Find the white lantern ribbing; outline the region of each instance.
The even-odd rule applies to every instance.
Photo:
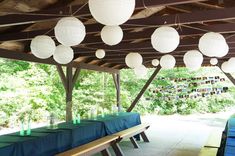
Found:
[[[72,61],[74,56],[74,53],[72,48],[67,46],[62,45],[58,45],[56,48],[55,52],[53,56],[54,59],[57,63],[62,64],[66,64]]]
[[[31,42],[30,46],[32,54],[37,57],[43,59],[44,59],[48,58],[52,56],[56,48],[54,40],[50,37],[46,35],[41,35],[34,37]]]
[[[89,6],[90,11],[93,17],[100,23],[104,25],[120,25],[124,23],[130,18],[134,11],[135,7],[135,0],[89,0],[88,4]]]
[[[167,55],[162,56],[160,60],[160,64],[163,69],[170,69],[174,68],[176,62],[175,58],[171,55],[167,54]]]
[[[125,63],[126,63],[128,67],[132,68],[136,68],[142,65],[143,60],[142,56],[138,53],[129,53],[125,58]]]
[[[162,27],[156,29],[152,35],[151,38],[151,43],[154,49],[162,53],[168,53],[174,51],[178,46],[180,41],[180,37],[178,33],[174,28],[166,26],[162,26]]]
[[[120,26],[104,26],[101,32],[101,37],[103,42],[108,45],[115,45],[121,42],[121,41],[123,37],[123,32]]]
[[[151,63],[152,63],[152,65],[156,67],[157,66],[159,65],[159,60],[157,59],[153,59]]]
[[[228,52],[228,46],[225,39],[221,34],[212,32],[210,32],[205,34],[200,38],[199,43],[199,45],[198,46],[200,51],[205,55],[211,57],[220,57],[225,56]]]
[[[216,65],[218,63],[218,59],[216,58],[211,58],[210,61],[211,66],[212,65]]]
[[[140,66],[135,68],[134,67],[134,72],[137,76],[142,78],[143,77],[147,75],[147,68],[143,65]]]
[[[78,19],[74,17],[63,17],[65,18],[60,19],[56,25],[54,29],[56,39],[62,44],[66,46],[74,46],[79,44],[84,40],[86,33],[85,27],[83,23]]]
[[[102,49],[97,49],[95,54],[97,58],[101,59],[104,58],[105,55],[105,51]]]
[[[184,56],[183,60],[186,66],[187,67],[191,68],[195,67],[197,69],[199,65],[200,67],[203,61],[203,55],[197,50],[191,50],[189,51],[188,52],[184,54]]]

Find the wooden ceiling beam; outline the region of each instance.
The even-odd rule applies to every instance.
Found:
[[[56,20],[62,17],[71,15],[71,9],[74,13],[76,10],[80,10],[74,15],[81,18],[83,17],[90,16],[90,12],[87,3],[84,7],[84,5],[70,6],[61,7],[53,9],[48,10],[38,11],[26,14],[12,13],[8,15],[2,16],[0,18],[0,27],[4,27],[9,26],[26,24],[30,24],[38,22],[52,20]],[[174,5],[191,3],[204,1],[206,0],[168,0],[148,1],[144,1],[144,3],[143,4],[143,0],[137,0],[136,3],[136,9],[139,9],[147,7],[167,6]]]

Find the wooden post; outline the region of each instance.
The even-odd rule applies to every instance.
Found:
[[[70,65],[69,64],[66,68],[66,84],[67,88],[66,93],[66,122],[69,121],[73,120],[72,119],[72,83],[73,79],[72,70],[72,66]]]
[[[112,74],[115,86],[116,90],[116,99],[118,110],[119,111],[121,111],[120,94],[120,73],[116,73],[118,74]]]
[[[72,92],[75,84],[80,72],[80,68],[77,68],[74,74],[74,76],[72,71],[73,69],[72,64],[69,64],[66,68],[66,77],[65,74],[61,66],[57,65],[57,70],[58,72],[65,89],[66,95],[66,121],[71,121],[72,119]]]
[[[116,77],[117,83],[117,90],[116,94],[117,98],[117,103],[118,111],[120,112],[121,111],[121,107],[120,96],[120,73],[116,74],[117,79]]]
[[[149,79],[144,86],[135,99],[127,110],[127,112],[131,112],[132,110],[135,106],[146,90],[153,80],[157,74],[160,70],[162,68],[158,67],[157,67]]]

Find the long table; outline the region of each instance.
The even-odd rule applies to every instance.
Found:
[[[45,127],[37,128],[32,130],[32,134],[29,136],[19,136],[19,132],[0,136],[0,156],[46,156],[50,156],[87,143],[102,137],[108,135],[115,133],[128,128],[132,127],[141,123],[140,119],[140,115],[137,113],[120,113],[117,115],[108,115],[103,118],[81,120],[81,124],[75,125],[69,122],[60,123],[58,126],[58,129],[52,130]]]

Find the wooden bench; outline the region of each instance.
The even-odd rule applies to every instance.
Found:
[[[145,133],[145,129],[146,131],[150,126],[150,124],[142,124],[135,126],[122,131],[116,133],[112,135],[117,136],[119,137],[118,142],[122,141],[124,139],[129,138],[131,141],[134,147],[135,148],[139,148],[139,146],[135,139],[134,138],[135,135],[140,134],[142,138],[144,141],[145,142],[149,142],[149,140],[146,135]],[[115,144],[118,146],[114,147],[113,146],[113,150],[115,151],[115,153],[121,156],[124,155],[118,144]],[[119,153],[120,152],[122,153]]]
[[[115,148],[116,146],[116,142],[119,138],[118,136],[110,135],[111,136],[106,136],[104,137],[91,142],[78,147],[76,147],[72,149],[56,155],[57,156],[89,156],[96,153],[101,152],[103,156],[111,156],[110,151],[109,153],[108,147],[112,146],[113,147]]]

